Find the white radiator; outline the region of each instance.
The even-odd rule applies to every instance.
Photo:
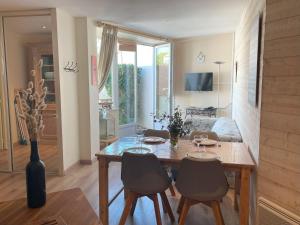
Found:
[[[300,217],[296,215],[268,200],[262,197],[261,196],[258,200],[258,225],[300,225]]]

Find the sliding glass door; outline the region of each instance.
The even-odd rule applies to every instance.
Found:
[[[156,66],[155,70],[156,74],[155,73],[156,83],[156,91],[155,106],[155,110],[156,114],[168,113],[168,115],[171,111],[172,107],[172,87],[171,64],[171,45],[169,44],[163,44],[165,45],[160,45],[155,47],[155,60]]]
[[[125,46],[124,42],[119,44],[118,57],[118,73],[119,119],[119,124],[129,126],[130,124],[137,125],[148,128],[153,128],[153,119],[151,115],[154,111],[154,47],[145,45],[135,44],[131,45],[127,43]]]
[[[131,124],[135,122],[136,112],[135,108],[136,94],[136,51],[124,51],[120,46],[118,53],[118,81],[119,103],[119,124],[122,125]]]
[[[137,125],[145,128],[153,128],[153,114],[170,113],[172,88],[171,85],[171,45],[167,44],[155,46],[140,44],[127,40],[119,40],[116,55],[113,61],[110,75],[105,85],[104,91],[100,92],[100,98],[113,98],[114,106],[118,108],[119,132],[119,136],[134,135]]]

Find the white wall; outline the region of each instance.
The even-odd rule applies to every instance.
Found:
[[[217,107],[217,83],[218,65],[214,64],[215,61],[223,61],[227,63],[221,65],[220,82],[220,107],[223,108],[231,104],[231,83],[233,63],[233,33],[227,33],[225,34],[220,34],[208,36],[174,40],[174,89],[175,105],[180,105],[181,109],[188,106],[207,107],[212,106]],[[193,72],[214,72],[213,83],[213,92],[194,92],[184,91],[185,79],[185,73],[190,73]],[[201,51],[206,57],[205,63],[203,64],[198,63],[196,59]]]
[[[95,153],[100,149],[99,144],[99,124],[98,101],[98,90],[97,85],[93,86],[91,76],[91,56],[97,54],[96,37],[96,27],[93,21],[86,17],[76,18],[76,35],[77,57],[80,69],[78,75],[78,91],[79,109],[80,139],[80,160],[87,162],[91,160],[95,157]]]
[[[75,19],[68,13],[61,9],[56,9],[53,11],[54,15],[53,21],[54,31],[56,26],[56,31],[54,34],[54,40],[53,44],[54,50],[54,54],[58,53],[55,59],[56,69],[55,74],[56,78],[59,82],[56,88],[58,94],[60,91],[60,98],[58,101],[58,106],[60,102],[60,107],[58,107],[58,115],[62,126],[57,129],[62,129],[57,133],[61,135],[61,143],[63,151],[63,169],[65,170],[78,161],[80,157],[80,153],[79,142],[80,138],[79,133],[79,124],[78,101],[78,74],[64,71],[63,66],[69,61],[76,61]]]
[[[91,72],[91,57],[92,55],[96,56],[97,54],[97,40],[96,29],[97,29],[94,21],[88,18],[87,20],[88,42],[89,56],[88,54],[89,66],[89,90],[90,112],[91,134],[91,158],[95,158],[95,153],[99,151],[100,149],[100,145],[99,138],[100,134],[99,121],[99,113],[98,109],[99,109],[98,105],[99,99],[99,94],[97,85],[93,86],[91,85],[92,81],[91,82],[92,77]]]

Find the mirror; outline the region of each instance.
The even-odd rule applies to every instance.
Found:
[[[8,16],[3,17],[5,52],[6,58],[7,84],[9,105],[10,127],[12,150],[12,163],[13,171],[24,171],[25,167],[29,160],[30,154],[30,142],[26,122],[16,115],[23,114],[19,96],[18,95],[22,90],[27,88],[28,82],[34,80],[31,71],[35,71],[36,80],[44,79],[48,90],[46,97],[47,108],[42,113],[45,126],[44,131],[40,133],[39,152],[41,160],[43,160],[46,166],[46,171],[52,173],[58,173],[59,167],[58,158],[57,135],[57,127],[56,97],[54,71],[52,41],[52,27],[50,14],[41,16]]]
[[[4,82],[3,76],[0,76],[0,171],[9,171],[10,169],[10,159],[11,157],[9,149],[7,131],[7,124],[6,105],[6,100],[4,88],[5,80]]]

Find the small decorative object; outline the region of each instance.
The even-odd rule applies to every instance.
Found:
[[[172,115],[168,115],[165,113],[161,116],[154,116],[154,123],[158,123],[157,122],[162,124],[165,122],[168,124],[167,127],[168,131],[169,129],[170,137],[170,142],[172,147],[175,148],[176,148],[178,143],[179,137],[185,136],[188,132],[189,134],[189,130],[186,126],[185,128],[184,122],[182,118],[182,114],[179,108],[180,107],[178,107],[174,109],[174,113]],[[162,125],[161,129],[163,130],[165,126],[163,125]]]
[[[252,25],[251,24],[251,29],[249,33],[250,37],[249,48],[249,56],[248,89],[248,102],[251,106],[256,107],[258,106],[259,98],[259,90],[260,62],[261,50],[262,22],[262,17],[259,13],[255,19]]]
[[[27,203],[29,208],[35,208],[42,207],[46,202],[46,195],[45,172],[45,167],[44,163],[40,160],[39,156],[38,145],[39,133],[43,131],[44,127],[42,115],[42,111],[46,108],[45,98],[47,91],[47,87],[44,87],[44,80],[36,81],[35,71],[32,71],[33,81],[28,82],[28,87],[26,90],[22,90],[20,96],[23,113],[18,115],[20,117],[25,120],[30,138],[31,148],[30,162],[26,165],[26,174],[27,196]]]
[[[205,55],[201,52],[200,52],[197,57],[196,59],[198,63],[202,64],[205,63]]]
[[[76,73],[79,72],[78,65],[78,63],[73,61],[69,62],[71,61],[68,61],[64,68],[65,71],[68,72],[72,72]]]

